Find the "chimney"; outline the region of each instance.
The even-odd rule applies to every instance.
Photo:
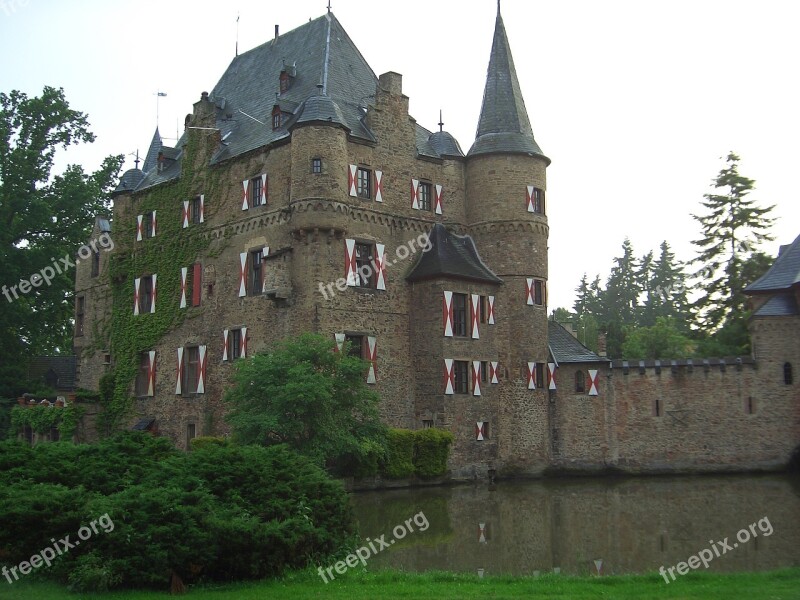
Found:
[[[597,347],[598,349],[597,354],[602,357],[607,357],[607,351],[606,334],[602,332],[598,332],[597,341]]]
[[[274,38],[276,41],[279,36],[279,24],[275,24],[275,27]]]

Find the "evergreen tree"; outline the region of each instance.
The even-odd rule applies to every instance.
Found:
[[[638,266],[630,240],[626,237],[622,245],[623,255],[614,259],[615,264],[610,273],[605,289],[601,294],[602,313],[600,317],[600,325],[606,330],[608,354],[612,358],[621,356],[624,339],[624,326],[635,325],[641,291],[637,278]]]
[[[650,293],[648,297],[648,312],[652,317],[652,323],[641,323],[646,326],[652,326],[659,317],[669,318],[675,328],[684,333],[688,333],[692,319],[687,293],[686,275],[681,264],[677,261],[667,242],[663,241],[660,247],[659,257],[653,267],[650,283]]]

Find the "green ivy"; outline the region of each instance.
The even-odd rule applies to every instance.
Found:
[[[43,405],[35,405],[27,407],[17,406],[12,409],[11,416],[11,433],[18,434],[25,426],[29,426],[34,432],[42,434],[49,432],[53,427],[57,428],[62,439],[71,440],[75,430],[85,411],[83,407],[77,406],[73,403],[65,407],[58,407]]]

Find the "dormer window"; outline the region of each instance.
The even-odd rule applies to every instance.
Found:
[[[282,115],[280,107],[277,105],[275,105],[272,112],[272,124],[273,130],[279,129],[282,124]]]

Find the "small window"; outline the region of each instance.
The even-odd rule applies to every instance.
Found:
[[[453,367],[455,380],[454,391],[457,394],[469,394],[469,363],[466,361],[460,361],[456,360]]]
[[[282,114],[279,106],[276,105],[273,109],[272,114],[272,124],[273,130],[279,129],[282,124]]]
[[[756,411],[755,400],[750,395],[745,401],[744,406],[744,410],[745,414],[750,415],[754,415]]]
[[[49,440],[52,442],[58,442],[60,439],[60,432],[57,426],[52,426],[50,430],[49,436]]]
[[[575,372],[575,393],[585,393],[585,376],[583,371],[579,370]]]
[[[538,306],[543,306],[545,303],[544,285],[544,281],[539,279],[535,279],[533,283],[534,283],[534,304]]]
[[[793,385],[793,378],[792,367],[791,363],[787,362],[783,365],[784,381],[785,385]]]
[[[377,280],[376,273],[374,273],[373,262],[375,245],[367,243],[355,243],[356,272],[356,278],[358,287],[374,288],[377,284]]]
[[[141,352],[139,360],[139,367],[135,382],[135,390],[136,396],[142,397],[147,396],[149,383],[150,364],[149,353],[147,352]]]
[[[317,157],[316,158],[312,158],[311,163],[311,170],[312,174],[322,174],[322,159]]]
[[[230,350],[231,358],[234,359],[240,358],[241,355],[242,331],[241,329],[234,329],[230,331]]]
[[[653,417],[662,417],[664,409],[663,402],[662,398],[653,398]]]
[[[543,389],[546,387],[544,379],[544,363],[538,362],[535,365],[535,371],[534,375],[535,379],[535,384],[538,389]]]
[[[372,174],[370,170],[365,168],[359,167],[357,171],[357,197],[364,199],[372,199],[371,188]]]
[[[486,361],[481,361],[480,364],[480,368],[481,382],[483,383],[487,383],[488,381],[488,362]]]
[[[100,270],[100,252],[96,250],[92,251],[91,273],[91,277],[98,277]]]
[[[424,210],[431,211],[432,209],[431,188],[431,184],[426,182],[420,182],[418,186],[418,202],[420,210]]]
[[[146,237],[151,238],[155,236],[154,221],[152,212],[148,212],[143,215],[143,229]]]
[[[467,336],[468,313],[467,308],[467,295],[465,294],[454,293],[452,298],[453,314],[453,330],[454,336],[463,337]]]
[[[201,199],[198,195],[190,201],[190,222],[194,224],[198,224],[202,221],[200,220],[201,214]]]
[[[188,423],[186,430],[186,450],[192,450],[191,442],[196,436],[196,424],[192,423]]]
[[[433,428],[434,424],[433,420],[428,419],[426,420],[422,420],[422,428],[425,429],[429,429]]]
[[[151,310],[153,299],[153,283],[152,276],[145,276],[141,278],[140,285],[140,293],[139,298],[140,302],[139,311],[140,313],[149,313]]]
[[[545,191],[538,188],[534,188],[534,195],[532,199],[533,205],[533,209],[535,213],[544,214],[545,212]]]
[[[202,278],[202,267],[201,263],[195,263],[192,269],[187,288],[190,290],[191,298],[191,304],[193,307],[200,306],[201,302]]]
[[[280,93],[282,94],[289,90],[290,84],[290,77],[286,71],[282,71],[279,78],[280,84]]]
[[[197,388],[199,380],[199,348],[196,346],[185,348],[185,367],[183,371],[183,377],[182,386],[183,394],[193,394],[197,393]]]
[[[365,358],[364,347],[364,335],[355,335],[345,334],[345,340],[348,344],[349,342],[348,355],[363,359]]]
[[[263,253],[262,249],[261,249],[250,252],[250,263],[248,287],[248,295],[254,296],[262,294],[263,286],[263,264],[262,266]]]
[[[251,201],[250,203],[252,207],[261,206],[263,203],[263,181],[260,175],[252,179],[250,183],[250,197]]]
[[[482,325],[488,322],[488,296],[480,296],[479,313],[479,320]]]
[[[84,336],[85,309],[85,296],[78,296],[76,299],[76,309],[75,332],[75,336]]]

